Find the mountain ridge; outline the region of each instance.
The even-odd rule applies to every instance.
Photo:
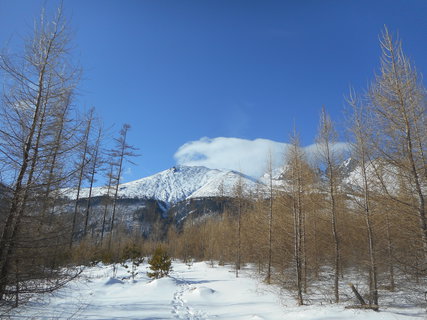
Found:
[[[246,190],[254,190],[260,186],[264,186],[262,182],[234,170],[228,170],[212,169],[201,166],[187,166],[179,165],[162,171],[153,175],[132,181],[120,184],[119,187],[118,198],[125,198],[153,199],[162,201],[171,205],[187,199],[220,196],[232,196],[234,188],[240,179],[244,185]],[[97,197],[107,195],[107,186],[97,187],[92,189],[92,196]],[[77,194],[76,189],[67,189],[63,194],[68,198],[75,199]],[[79,198],[87,198],[89,194],[89,188],[84,188],[80,190]],[[109,194],[112,195],[112,189]]]

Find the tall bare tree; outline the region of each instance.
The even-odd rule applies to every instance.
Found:
[[[103,201],[104,203],[103,214],[101,230],[100,242],[98,243],[102,246],[106,227],[108,208],[111,200],[110,195],[111,189],[113,185],[113,181],[114,175],[113,176],[114,168],[114,161],[110,158],[107,162],[108,167],[109,165],[107,176],[108,180],[107,189],[106,195],[105,193]]]
[[[331,221],[331,226],[334,244],[334,288],[335,302],[339,303],[339,275],[341,267],[341,241],[337,225],[337,197],[339,181],[339,158],[335,149],[335,145],[337,141],[337,135],[332,122],[324,107],[322,109],[318,134],[316,141],[318,148],[318,158],[321,165],[326,171],[325,179],[326,178],[327,199]]]
[[[89,164],[90,159],[88,158],[89,154],[90,140],[90,136],[92,128],[92,124],[94,119],[94,109],[92,108],[89,112],[85,121],[85,125],[86,124],[82,139],[82,151],[80,156],[77,160],[77,173],[78,171],[77,181],[76,196],[73,216],[70,236],[69,247],[71,248],[77,232],[77,220],[79,213],[79,208],[80,194],[84,180]]]
[[[117,170],[115,176],[115,188],[114,192],[112,213],[109,243],[109,247],[111,247],[111,243],[114,230],[115,222],[116,210],[118,195],[119,187],[121,179],[123,168],[124,161],[128,162],[133,163],[130,158],[138,155],[135,152],[136,148],[131,145],[127,144],[127,134],[130,128],[130,124],[124,124],[120,131],[119,137],[115,139],[116,146],[111,152],[111,156],[116,159],[117,165]]]
[[[99,170],[101,163],[100,159],[102,135],[102,128],[103,127],[99,126],[97,135],[94,143],[91,147],[90,154],[91,159],[90,162],[90,166],[88,175],[89,185],[89,192],[85,212],[85,219],[83,233],[83,237],[86,237],[89,220],[91,205],[93,186],[94,185],[97,172]]]
[[[273,243],[273,203],[274,199],[273,178],[273,163],[271,151],[270,150],[269,155],[267,167],[268,177],[269,206],[268,215],[268,253],[267,272],[266,281],[269,285],[271,283],[272,265]]]
[[[315,190],[314,188],[315,176],[314,171],[308,162],[306,154],[300,146],[299,136],[294,129],[290,142],[291,143],[286,156],[286,163],[284,173],[284,180],[286,184],[287,193],[292,213],[293,237],[293,249],[298,304],[302,305],[304,302],[302,293],[307,291],[307,243],[306,226],[312,205],[311,198]]]
[[[375,247],[376,243],[374,235],[371,206],[372,178],[369,178],[368,169],[372,156],[370,151],[372,148],[370,141],[371,134],[370,133],[369,119],[366,113],[366,108],[352,90],[349,97],[348,102],[352,108],[352,115],[351,132],[354,140],[351,144],[351,150],[352,158],[357,161],[361,179],[360,183],[356,183],[353,192],[356,205],[362,210],[366,226],[370,273],[370,281],[369,286],[373,304],[378,306],[378,277]]]
[[[405,182],[407,194],[411,195],[410,200],[406,201],[398,198],[389,184],[383,183],[384,189],[388,196],[395,201],[403,203],[416,211],[419,219],[420,245],[423,251],[423,263],[420,269],[427,271],[427,229],[426,202],[427,168],[426,163],[427,135],[426,106],[426,91],[415,69],[403,51],[400,40],[394,40],[386,27],[380,40],[382,52],[381,61],[381,68],[369,90],[368,94],[370,111],[375,120],[372,136],[375,142],[373,146],[380,157],[387,163],[389,168],[397,168],[397,174],[395,178]]]
[[[242,215],[244,203],[244,187],[243,180],[240,175],[234,187],[235,206],[236,214],[236,232],[235,255],[235,269],[236,279],[239,275],[239,270],[241,269],[242,257]]]
[[[40,218],[30,209],[41,200],[36,197],[45,186],[40,184],[40,177],[49,172],[55,162],[49,155],[55,154],[57,145],[49,143],[49,137],[58,137],[66,121],[58,115],[64,115],[70,98],[78,80],[79,70],[73,67],[68,56],[69,37],[65,20],[60,8],[52,22],[46,22],[44,12],[35,28],[32,38],[27,40],[24,54],[20,57],[1,53],[0,58],[0,69],[7,78],[8,90],[4,91],[1,108],[0,147],[2,162],[6,163],[12,194],[10,205],[0,238],[0,299],[4,299],[11,281],[24,283],[25,279],[16,280],[17,276],[12,276],[19,260],[22,265],[27,258],[16,255],[24,248],[22,241],[26,244],[31,243],[29,231],[34,220]],[[35,272],[38,263],[25,264]],[[33,287],[25,290],[30,291],[44,290]],[[60,125],[51,126],[55,122]]]
[[[71,111],[71,91],[65,98],[64,102],[59,107],[56,113],[55,120],[51,125],[54,129],[49,131],[53,132],[47,144],[51,145],[50,151],[46,158],[47,165],[46,172],[43,177],[44,192],[42,193],[42,197],[44,200],[41,212],[42,215],[41,224],[44,217],[50,212],[48,219],[49,219],[49,226],[52,221],[52,214],[54,213],[55,199],[59,196],[58,192],[65,181],[57,177],[61,177],[61,172],[65,171],[61,165],[64,155],[68,155],[68,151],[73,148],[74,143],[70,143],[74,135],[74,130],[69,130],[68,126],[72,121],[69,116],[69,112]]]
[[[297,298],[299,306],[304,304],[302,294],[303,288],[303,238],[304,210],[303,206],[304,198],[303,200],[305,190],[304,189],[303,166],[304,156],[300,146],[298,137],[295,132],[291,139],[291,146],[288,153],[285,174],[286,181],[290,188],[289,192],[292,205],[294,240],[294,248],[295,270],[297,290]]]

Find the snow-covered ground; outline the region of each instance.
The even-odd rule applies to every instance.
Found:
[[[137,320],[172,319],[245,319],[336,320],[340,319],[373,320],[400,320],[427,319],[427,314],[423,308],[405,305],[384,308],[379,312],[364,310],[344,309],[345,305],[317,304],[298,307],[290,294],[282,292],[274,286],[267,286],[252,277],[250,269],[246,269],[241,272],[240,277],[236,278],[233,268],[214,266],[201,261],[190,266],[180,262],[173,262],[173,271],[169,277],[157,280],[151,280],[146,276],[147,264],[141,265],[135,280],[123,279],[128,276],[126,268],[119,267],[116,277],[112,278],[112,266],[99,266],[87,268],[80,278],[70,283],[64,288],[48,296],[32,301],[24,307],[18,308],[10,319],[129,319]]]

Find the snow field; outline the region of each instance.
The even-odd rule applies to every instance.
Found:
[[[241,271],[239,278],[235,277],[234,270],[230,267],[211,267],[208,263],[202,262],[194,263],[190,266],[174,261],[171,276],[153,281],[146,276],[147,264],[140,265],[136,279],[131,281],[126,268],[119,266],[116,277],[113,278],[113,270],[111,265],[100,265],[86,269],[81,277],[55,293],[43,297],[15,310],[11,319],[95,319],[103,320],[124,319],[131,320],[180,319],[198,320],[203,319],[259,319],[322,320],[354,319],[359,320],[404,320],[427,319],[427,313],[421,307],[405,306],[384,309],[380,311],[345,309],[343,304],[335,305],[324,305],[317,304],[298,307],[292,295],[286,292],[281,292],[276,286],[268,286],[251,277],[251,272],[249,268]]]

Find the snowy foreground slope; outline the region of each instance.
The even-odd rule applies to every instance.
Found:
[[[127,276],[126,269],[120,267],[116,277],[112,278],[112,266],[99,266],[86,269],[82,276],[54,294],[32,302],[24,307],[20,307],[10,319],[131,319],[135,320],[174,319],[270,319],[332,320],[345,319],[367,320],[426,319],[426,314],[423,308],[410,307],[402,304],[392,308],[383,308],[381,312],[345,309],[343,305],[324,305],[316,304],[299,307],[295,305],[295,301],[289,294],[279,291],[275,286],[267,286],[252,278],[250,269],[243,270],[240,277],[236,279],[233,270],[228,267],[213,267],[203,262],[195,263],[190,267],[183,263],[174,262],[173,266],[174,270],[168,278],[151,281],[146,276],[147,265],[141,266],[135,281],[122,279]]]

